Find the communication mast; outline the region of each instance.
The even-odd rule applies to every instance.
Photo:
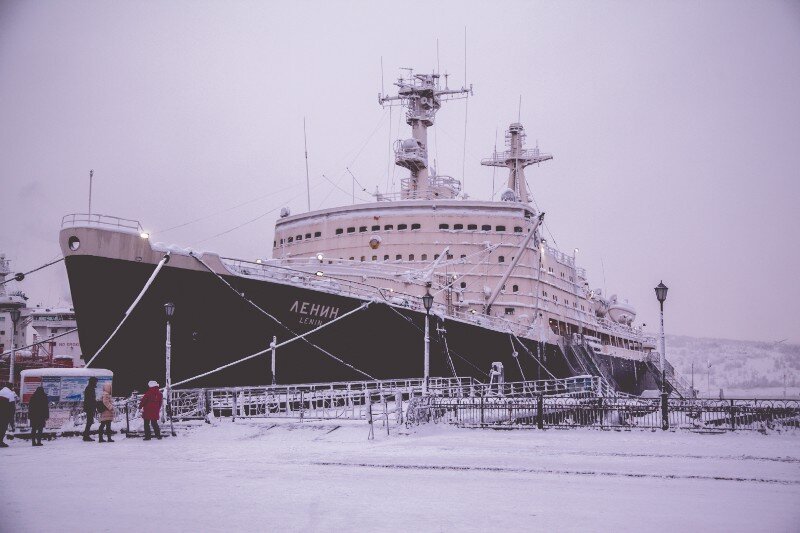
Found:
[[[439,73],[415,74],[408,68],[409,74],[407,78],[400,77],[394,84],[399,88],[397,96],[378,95],[380,105],[401,105],[407,108],[406,121],[412,128],[412,138],[395,141],[395,164],[411,171],[411,177],[401,181],[401,199],[445,197],[453,197],[460,192],[460,182],[448,177],[432,175],[429,171],[427,129],[434,124],[435,116],[443,101],[466,98],[472,94],[472,86],[457,89],[441,88]]]
[[[524,167],[553,159],[553,155],[546,153],[541,153],[537,145],[534,149],[525,149],[524,145],[526,136],[522,123],[511,123],[505,135],[507,150],[500,152],[494,151],[492,157],[481,160],[481,164],[485,166],[502,167],[507,167],[509,171],[507,190],[501,196],[502,201],[530,202],[532,199],[527,188],[524,171]]]

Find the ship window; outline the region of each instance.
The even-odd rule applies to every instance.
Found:
[[[68,240],[68,246],[70,250],[75,251],[79,249],[80,245],[80,240],[75,236],[71,236]]]
[[[408,260],[410,261],[414,261],[415,259],[415,258],[414,254],[410,254]]]
[[[354,257],[352,256],[348,259],[352,261],[354,260]]]
[[[573,307],[576,308],[577,308],[577,302],[573,302]]]
[[[423,261],[427,261],[428,257],[427,254],[422,254],[421,256],[421,260]]]
[[[571,282],[574,281],[573,276],[569,276],[569,279]]]
[[[360,259],[361,262],[364,262],[365,260],[365,256],[361,256]]]
[[[466,282],[461,281],[463,282],[460,283],[460,287],[463,289],[467,288],[466,287]]]
[[[462,259],[466,258],[466,254],[461,254],[460,257]]]
[[[371,227],[371,231],[379,231],[380,229],[380,225],[374,225]]]
[[[519,289],[518,284],[517,286],[516,284],[512,286],[512,291],[516,293],[517,291],[518,293]]]
[[[435,260],[439,259],[440,255],[439,254],[435,254],[434,256],[434,260]]]
[[[391,257],[387,254],[388,255],[384,255],[383,259],[386,261],[390,259],[388,258]]]
[[[450,260],[448,259],[453,259],[454,256],[452,254],[448,253],[446,256],[447,259]]]
[[[449,229],[449,224],[443,223],[441,224],[439,224],[439,229],[444,230]]]
[[[302,235],[297,235],[295,239],[298,241],[304,240],[303,239],[303,235],[301,234]]]
[[[273,241],[273,247],[276,247],[277,246],[277,242],[275,241]]]
[[[548,272],[553,273],[553,269],[552,267],[548,267]]]
[[[293,237],[288,237],[287,242],[289,243],[293,242],[294,237],[293,239]]]
[[[342,228],[338,228],[335,230],[335,234],[338,235],[342,234],[343,233],[343,229]]]
[[[280,244],[284,244],[284,239],[281,239],[280,242]]]
[[[499,263],[503,263],[505,260],[504,256],[498,256],[498,261]]]
[[[585,311],[584,305],[581,305],[581,310],[584,311]]]
[[[413,230],[417,230],[421,228],[421,225],[418,223],[412,223],[411,228]]]
[[[359,228],[359,232],[365,232],[367,231],[367,227],[366,226],[362,226],[360,227]]]
[[[482,225],[481,229],[483,230],[481,231],[490,231],[491,229],[491,225]]]
[[[321,237],[321,233],[322,232],[318,231],[314,233],[314,237],[316,238]]]
[[[463,224],[454,224],[453,227],[454,230],[463,230]]]
[[[543,296],[545,297],[549,296],[548,295],[546,291],[543,291]]]
[[[522,233],[523,229],[523,228],[519,226],[515,226],[514,228],[514,232],[517,233]]]
[[[467,229],[470,230],[477,230],[477,225],[475,224],[468,224]]]
[[[407,228],[407,224],[398,224],[397,229],[400,230],[406,230]]]
[[[355,231],[355,227],[348,227],[347,229],[347,233],[354,233]]]
[[[509,307],[505,308],[505,315],[514,315],[514,308],[512,307]]]
[[[373,255],[371,259],[373,261],[377,261],[377,256],[375,255]]]
[[[305,233],[305,239],[310,239],[311,237],[311,233],[307,233],[306,235]]]
[[[557,297],[554,293],[554,295],[552,295],[552,299],[557,302]]]
[[[396,256],[396,260],[402,260],[402,256],[401,254],[397,254]]]
[[[497,227],[496,225],[496,231],[500,232],[504,232],[506,231],[506,227],[502,225],[498,225]]]
[[[391,224],[387,224],[389,225],[385,225],[384,228],[385,231],[389,231],[394,229],[394,226]]]

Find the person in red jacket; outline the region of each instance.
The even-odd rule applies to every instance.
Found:
[[[151,423],[157,439],[161,439],[160,429],[157,421],[159,417],[163,399],[163,396],[159,389],[159,384],[155,381],[151,381],[147,384],[149,388],[142,398],[139,406],[142,410],[142,414],[144,421],[145,436],[143,440],[151,440]]]

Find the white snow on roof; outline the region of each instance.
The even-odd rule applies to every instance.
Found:
[[[40,368],[38,369],[27,369],[22,371],[21,374],[22,378],[28,377],[47,376],[58,376],[75,377],[88,376],[109,377],[113,377],[113,372],[107,369],[85,368]]]

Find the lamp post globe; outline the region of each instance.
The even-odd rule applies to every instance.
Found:
[[[171,319],[174,314],[175,306],[173,302],[168,302],[164,304],[165,314],[166,312],[167,319]]]

